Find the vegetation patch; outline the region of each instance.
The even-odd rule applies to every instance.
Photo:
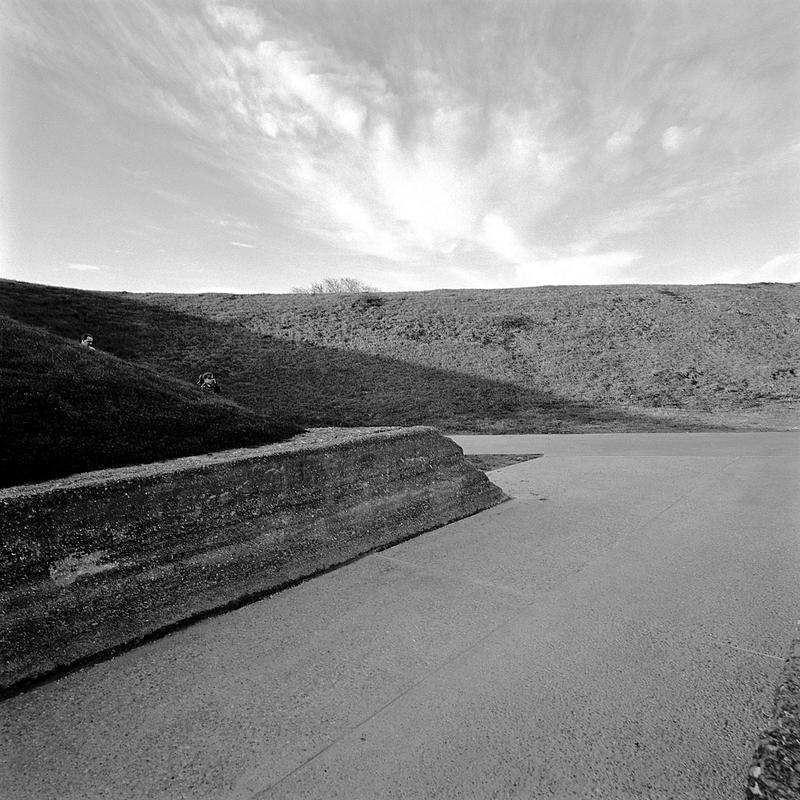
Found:
[[[3,357],[0,366],[0,428],[4,433],[4,445],[0,453],[0,487],[50,479],[89,470],[143,463],[231,448],[265,444],[287,438],[300,430],[296,424],[269,418],[224,399],[202,393],[196,386],[157,374],[151,367],[131,365],[112,355],[80,346],[76,340],[68,341],[57,335],[0,315],[0,345]]]
[[[764,798],[768,800],[789,800],[800,797],[800,640],[794,640],[789,658],[785,662],[780,681],[776,690],[773,722],[761,735],[748,775],[745,796],[748,800],[752,798]]]
[[[784,430],[796,427],[800,396],[800,287],[796,284],[563,287],[399,293],[375,292],[269,295],[196,295],[100,293],[1,281],[0,312],[21,324],[36,326],[74,343],[89,331],[102,358],[114,356],[156,379],[173,378],[187,391],[200,373],[213,370],[228,400],[251,413],[305,427],[428,424],[450,433],[546,433],[714,430]],[[210,413],[213,403],[191,394],[199,414]],[[19,362],[25,370],[33,364],[31,339]],[[51,403],[56,395],[42,384],[43,398],[30,403]],[[124,416],[113,416],[117,430],[128,425]],[[160,458],[170,456],[149,437]],[[46,436],[35,424],[25,434]],[[214,428],[194,420],[194,430]],[[194,411],[174,417],[192,420]]]

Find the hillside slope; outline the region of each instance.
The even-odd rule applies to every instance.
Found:
[[[193,386],[157,374],[149,368],[131,365],[109,354],[83,348],[54,334],[0,315],[0,428],[3,432],[3,447],[0,451],[0,487],[49,479],[83,471],[146,462],[236,447],[264,444],[286,438],[299,430],[294,425],[265,418],[230,401],[209,397]]]
[[[374,377],[355,383],[349,395],[365,392],[385,408],[383,371],[399,363],[458,377],[456,392],[467,396],[445,405],[438,380],[427,390],[414,382],[394,401],[439,424],[448,419],[458,427],[492,429],[492,421],[503,416],[509,429],[559,430],[549,412],[555,408],[568,419],[604,426],[612,409],[626,412],[617,418],[626,429],[643,424],[639,412],[662,409],[649,421],[664,417],[664,408],[685,411],[702,424],[715,425],[737,413],[790,419],[800,394],[800,289],[799,285],[762,284],[743,286],[673,286],[550,287],[483,291],[446,291],[358,296],[144,296],[147,302],[225,323],[238,323],[250,333],[278,341],[381,359]],[[395,420],[400,409],[387,409]]]
[[[292,415],[303,424],[434,424],[447,430],[506,431],[649,430],[795,426],[800,388],[800,288],[797,284],[567,287],[343,295],[110,295],[5,282],[0,307],[6,313],[71,337],[90,329],[101,346],[125,358],[152,365],[161,372],[185,378],[210,367],[220,374],[229,396],[254,409]]]

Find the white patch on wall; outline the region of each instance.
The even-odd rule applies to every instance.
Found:
[[[107,555],[107,551],[101,550],[89,553],[70,555],[63,559],[55,561],[49,568],[50,576],[54,583],[63,587],[70,585],[79,578],[89,575],[100,573],[116,568],[119,562],[114,561],[100,563]]]

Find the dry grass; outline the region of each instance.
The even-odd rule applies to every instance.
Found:
[[[450,432],[490,433],[796,429],[800,364],[799,285],[546,287],[531,289],[340,295],[138,295],[95,293],[3,281],[0,312],[71,339],[91,330],[99,347],[116,356],[180,380],[192,380],[199,372],[212,368],[220,378],[226,396],[251,409],[308,426],[431,424]]]
[[[293,425],[267,418],[230,401],[202,394],[197,387],[159,375],[145,367],[133,366],[109,354],[91,350],[40,329],[0,316],[0,345],[3,357],[0,366],[0,426],[5,444],[0,452],[0,487],[45,480],[83,471],[152,461],[237,447],[264,444],[286,438],[299,430]]]

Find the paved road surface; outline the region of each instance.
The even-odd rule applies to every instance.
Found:
[[[738,798],[756,734],[769,713],[773,689],[798,616],[800,434],[740,434],[456,437],[468,452],[533,452],[545,456],[491,473],[513,500],[236,611],[206,621],[0,704],[1,751],[0,796],[15,800],[55,798],[316,798],[352,800],[386,798]]]

